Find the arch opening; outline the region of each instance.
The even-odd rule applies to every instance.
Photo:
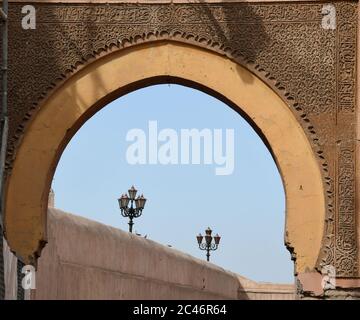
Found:
[[[110,54],[95,61],[76,73],[43,102],[40,109],[29,124],[17,152],[12,171],[7,181],[5,226],[7,238],[12,249],[26,262],[34,263],[46,238],[46,216],[48,192],[57,163],[66,145],[82,124],[97,111],[114,99],[138,88],[160,83],[177,83],[199,89],[224,101],[248,120],[266,142],[280,170],[286,193],[286,243],[296,256],[296,273],[315,269],[321,246],[324,226],[325,210],[324,194],[320,170],[306,135],[292,112],[283,100],[266,84],[246,69],[227,58],[200,48],[167,41],[161,43],[141,45]]]
[[[285,193],[280,174],[271,154],[259,136],[245,119],[227,105],[203,92],[182,85],[162,84],[136,90],[111,102],[87,121],[75,135],[66,147],[57,166],[52,186],[51,209],[60,214],[64,211],[128,231],[128,219],[122,217],[116,199],[133,184],[148,199],[144,213],[134,221],[133,233],[205,260],[205,253],[198,248],[195,236],[210,226],[215,234],[221,234],[221,245],[216,252],[211,252],[211,262],[252,280],[282,283],[294,283],[293,267],[288,250],[284,247]],[[187,137],[190,132],[194,133],[190,142]],[[49,241],[55,241],[49,232]],[[198,145],[197,137],[203,134]]]

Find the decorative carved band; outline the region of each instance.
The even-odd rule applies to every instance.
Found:
[[[350,4],[343,3],[338,6],[338,12],[337,41],[338,45],[337,66],[337,143],[337,177],[338,181],[337,198],[336,240],[335,263],[337,274],[341,276],[353,276],[358,274],[358,264],[357,235],[355,197],[356,193],[355,186],[355,126],[354,115],[356,104],[356,47],[357,25],[351,22],[357,18],[357,13],[354,7]]]

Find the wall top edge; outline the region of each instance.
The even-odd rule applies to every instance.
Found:
[[[92,4],[103,3],[101,4],[132,3],[147,4],[172,3],[287,3],[293,2],[308,3],[331,3],[349,1],[354,2],[358,2],[358,0],[334,0],[330,1],[322,0],[8,0],[9,3],[22,3],[27,4],[36,3],[40,3],[75,4]]]

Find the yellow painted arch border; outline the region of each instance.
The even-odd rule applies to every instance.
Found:
[[[325,194],[320,171],[315,155],[301,126],[288,106],[274,90],[248,70],[225,57],[201,48],[169,41],[143,44],[117,51],[96,60],[73,75],[47,98],[29,124],[18,148],[11,173],[7,180],[5,220],[6,237],[13,251],[27,263],[34,262],[46,238],[47,199],[52,178],[58,161],[66,145],[83,123],[106,104],[118,97],[139,88],[158,83],[173,82],[197,88],[221,99],[247,118],[262,136],[271,150],[281,174],[286,194],[286,220],[285,233],[286,243],[293,248],[296,256],[296,272],[303,272],[315,269],[322,242],[325,219]]]

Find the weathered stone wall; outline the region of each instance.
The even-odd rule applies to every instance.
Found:
[[[291,284],[287,284],[263,283],[256,282],[240,276],[238,277],[241,287],[239,290],[239,294],[238,299],[261,300],[293,300],[296,298],[295,291],[295,286]]]
[[[247,67],[267,83],[286,101],[301,125],[311,144],[323,173],[324,195],[326,199],[326,224],[322,251],[319,257],[318,269],[325,265],[334,265],[340,277],[353,278],[359,276],[357,242],[355,182],[356,122],[356,63],[357,1],[334,1],[337,23],[336,30],[322,28],[324,3],[319,1],[279,3],[253,3],[232,1],[232,3],[197,3],[153,4],[149,1],[136,5],[123,1],[112,1],[111,6],[99,3],[87,4],[83,1],[75,4],[61,4],[56,1],[36,3],[37,15],[37,27],[35,31],[21,29],[21,6],[24,1],[10,1],[10,10],[9,87],[10,130],[7,168],[10,173],[17,150],[30,119],[36,115],[44,98],[71,76],[78,71],[81,65],[85,65],[110,51],[150,41],[169,39],[192,44],[226,55],[233,60]]]
[[[5,291],[4,298],[6,300],[17,300],[17,290],[18,292],[17,283],[17,259],[15,255],[11,252],[9,247],[5,239],[3,239],[3,249],[1,253],[4,263],[4,282],[5,286],[4,287]]]
[[[150,240],[80,217],[49,208],[48,223],[49,242],[45,248],[41,257],[38,261],[38,269],[36,275],[36,285],[37,289],[32,291],[31,298],[36,300],[45,299],[294,299],[294,285],[259,284],[227,271],[215,265],[198,259]]]

